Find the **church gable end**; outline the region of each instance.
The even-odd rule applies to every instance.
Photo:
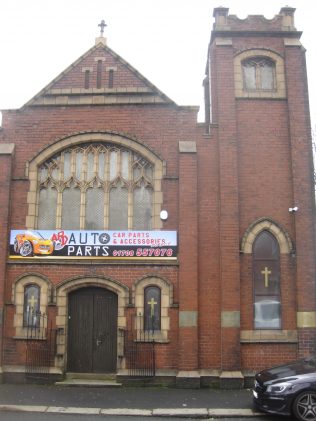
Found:
[[[172,101],[128,63],[106,45],[105,38],[99,37],[96,41],[96,45],[89,50],[71,65],[25,105],[28,106],[46,106],[89,105],[107,105],[157,103],[174,104]]]

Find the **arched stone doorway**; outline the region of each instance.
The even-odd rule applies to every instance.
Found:
[[[117,346],[117,325],[118,301],[115,293],[103,288],[97,287],[88,287],[79,289],[70,293],[68,299],[68,312],[67,371],[71,372],[90,373],[111,373],[116,372]]]
[[[124,345],[124,332],[127,326],[125,312],[129,297],[129,288],[117,281],[100,277],[81,277],[64,281],[56,289],[57,316],[56,321],[57,332],[61,332],[57,344],[57,355],[56,366],[63,371],[88,372],[113,372],[125,367],[125,361],[123,353]],[[72,353],[77,354],[78,343],[74,342],[72,338],[79,334],[84,341],[84,331],[90,326],[91,330],[91,324],[96,323],[86,347],[82,352],[88,354],[80,356],[81,362],[77,364],[72,359]],[[111,356],[108,363],[100,362],[100,356],[108,358],[103,354],[108,352]],[[111,341],[106,341],[110,334],[112,338]],[[97,326],[98,318],[102,322]],[[90,359],[92,360],[90,364],[86,362]],[[105,323],[109,323],[105,330]],[[93,355],[93,346],[95,355]]]

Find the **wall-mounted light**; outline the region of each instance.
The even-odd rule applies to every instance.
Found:
[[[298,211],[298,207],[296,206],[292,207],[290,207],[289,210],[290,213],[294,213]]]
[[[160,213],[160,219],[164,221],[167,220],[168,216],[168,212],[166,210],[162,210]]]

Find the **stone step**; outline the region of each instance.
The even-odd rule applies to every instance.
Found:
[[[83,373],[71,372],[67,372],[66,374],[66,378],[67,380],[74,379],[78,379],[97,380],[111,380],[115,381],[116,379],[116,373]]]
[[[108,388],[115,388],[120,387],[123,385],[113,380],[101,380],[81,379],[77,378],[75,379],[65,379],[64,381],[56,382],[55,383],[56,386],[81,387],[89,387]]]
[[[75,373],[67,372],[64,380],[55,383],[55,385],[61,386],[94,387],[119,387],[122,385],[116,382],[116,373]]]

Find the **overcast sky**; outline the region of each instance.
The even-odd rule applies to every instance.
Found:
[[[213,23],[213,8],[220,6],[230,7],[229,13],[244,19],[248,14],[262,14],[269,19],[279,12],[281,7],[288,5],[297,9],[295,13],[295,24],[297,29],[304,32],[301,40],[307,51],[307,56],[310,98],[315,97],[316,81],[315,71],[316,63],[316,2],[310,0],[123,0],[0,0],[0,43],[1,51],[0,92],[0,109],[19,108],[65,69],[74,61],[94,45],[95,39],[99,34],[98,24],[103,18],[108,25],[105,32],[109,47],[121,56],[168,96],[180,105],[202,105],[202,83],[204,76],[208,44]],[[311,101],[312,120],[316,120],[316,100]]]

